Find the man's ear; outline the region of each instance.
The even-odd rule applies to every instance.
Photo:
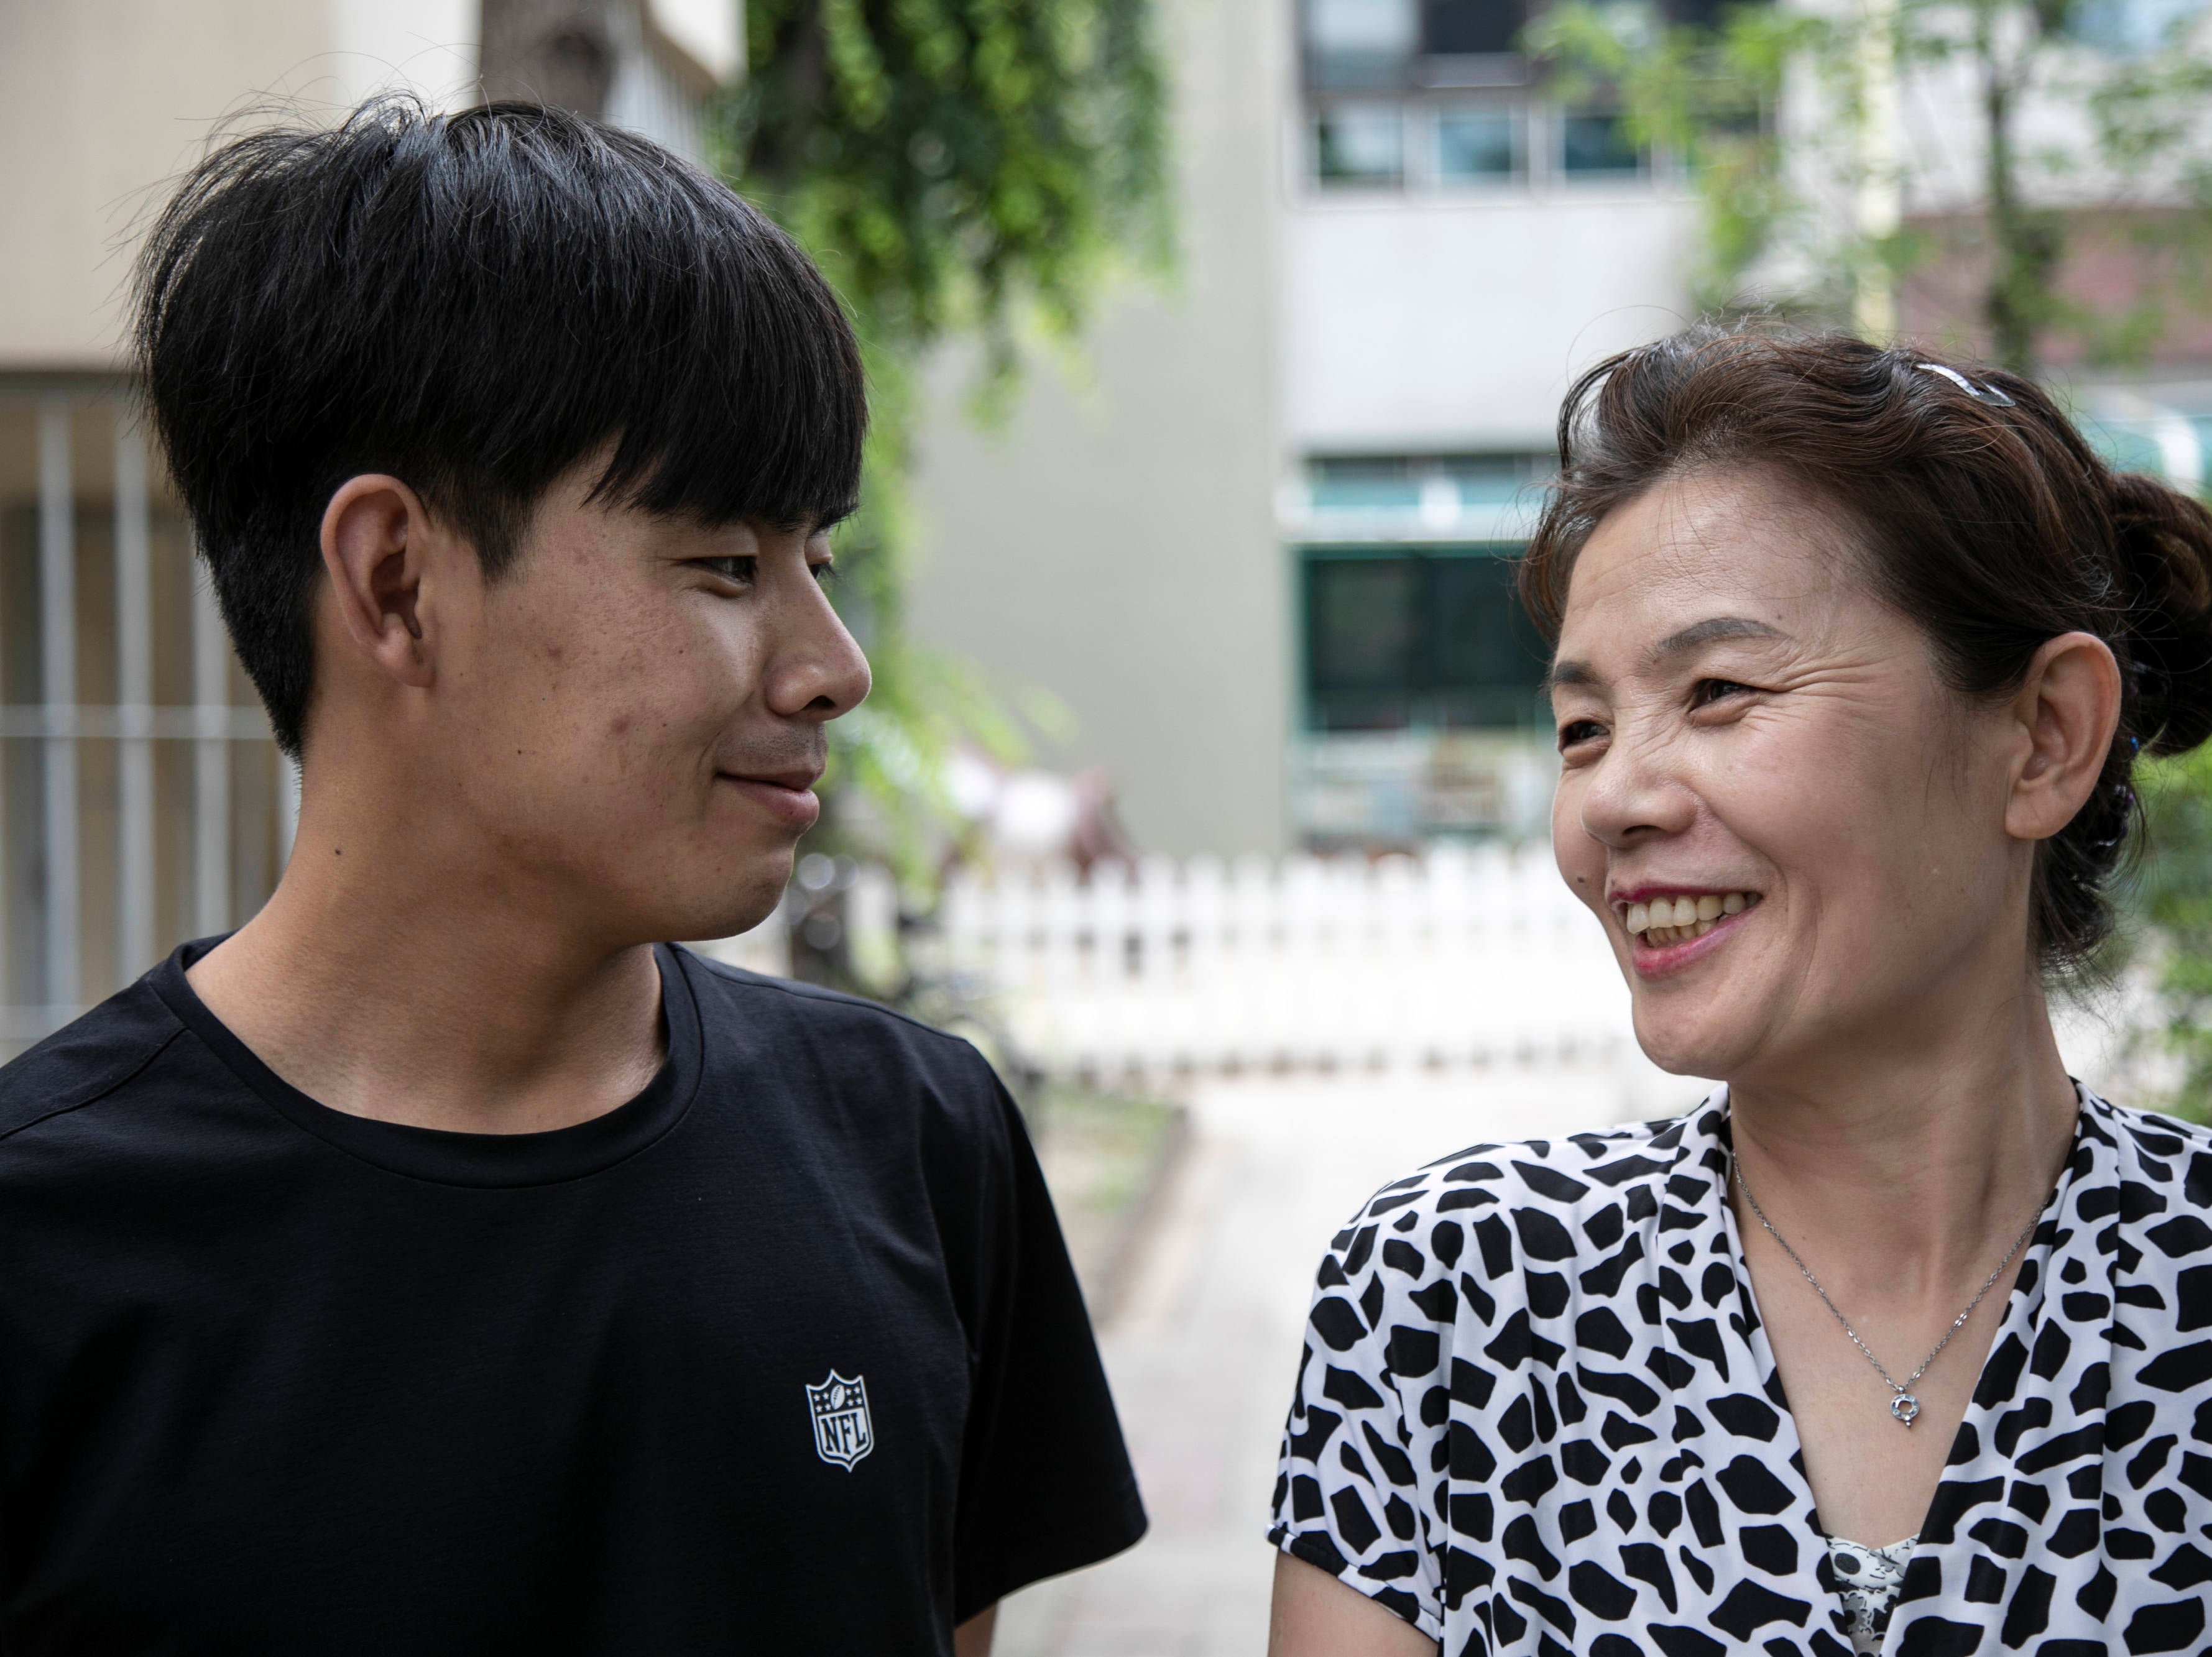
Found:
[[[382,672],[407,685],[426,689],[434,679],[432,641],[426,639],[423,584],[436,529],[416,492],[401,480],[387,475],[370,474],[350,477],[332,495],[322,519],[319,544],[340,622],[359,651]]]
[[[2004,818],[2006,832],[2021,840],[2050,839],[2072,820],[2098,784],[2118,728],[2121,696],[2120,672],[2112,649],[2093,634],[2075,631],[2046,640],[2033,659],[2012,708],[2023,737]]]

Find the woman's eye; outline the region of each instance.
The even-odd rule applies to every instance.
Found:
[[[1753,694],[1752,688],[1736,682],[1709,678],[1698,681],[1693,689],[1692,699],[1693,707],[1702,707],[1737,695]]]
[[[1594,739],[1602,734],[1602,727],[1594,720],[1571,721],[1561,726],[1558,734],[1559,749],[1563,752],[1582,743]]]
[[[810,565],[810,571],[817,584],[825,587],[830,586],[839,579],[841,573],[839,568],[833,561],[825,560]]]

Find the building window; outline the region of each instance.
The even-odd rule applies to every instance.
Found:
[[[1553,456],[1507,453],[1443,456],[1436,463],[1440,475],[1449,482],[1462,510],[1474,507],[1492,507],[1528,503],[1534,484],[1552,472]]]
[[[1320,111],[1315,124],[1316,172],[1324,184],[1334,185],[1395,186],[1404,177],[1404,124],[1401,107],[1395,103],[1342,104]]]
[[[1522,611],[1514,586],[1513,543],[1435,547],[1308,548],[1302,557],[1308,726],[1318,731],[1528,727],[1534,719],[1547,657],[1542,641]]]
[[[1423,481],[1416,473],[1414,462],[1405,457],[1328,458],[1314,462],[1310,489],[1313,508],[1326,513],[1413,512],[1421,506]]]
[[[1509,180],[1525,172],[1522,114],[1517,109],[1441,109],[1437,115],[1437,172],[1439,181],[1452,184]]]
[[[1303,0],[1300,16],[1304,80],[1316,91],[1402,91],[1418,88],[1523,86],[1531,82],[1531,64],[1516,46],[1527,16],[1525,0]]]
[[[1521,0],[1427,0],[1423,9],[1422,46],[1425,53],[1440,56],[1504,54],[1514,52],[1525,19]]]
[[[1561,170],[1570,177],[1632,175],[1644,170],[1645,153],[1631,138],[1625,118],[1616,113],[1578,112],[1565,114],[1561,127]]]
[[[1305,0],[1303,16],[1308,82],[1316,88],[1337,89],[1396,88],[1405,85],[1408,65],[1419,49],[1420,21],[1413,0]]]
[[[1518,540],[1525,535],[1541,496],[1539,485],[1554,469],[1551,454],[1493,452],[1462,454],[1316,457],[1308,462],[1302,524],[1291,526],[1293,537],[1313,543],[1342,544],[1351,541],[1412,542],[1467,544]]]
[[[1505,185],[1544,190],[1591,182],[1650,181],[1655,174],[1654,154],[1633,139],[1626,117],[1607,111],[1574,110],[1514,96],[1506,85],[1486,86],[1471,80],[1456,87],[1401,96],[1328,97],[1309,108],[1305,158],[1307,177],[1324,188],[1403,189],[1423,194]],[[1763,118],[1754,111],[1725,124],[1756,132]],[[1430,64],[1494,61],[1470,58],[1425,59]]]

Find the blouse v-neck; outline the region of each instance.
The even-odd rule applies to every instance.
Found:
[[[1744,1337],[1765,1391],[1778,1408],[1788,1466],[1802,1490],[1826,1547],[1817,1562],[1816,1574],[1841,1607],[1840,1629],[1856,1653],[1888,1650],[1886,1640],[1869,1647],[1860,1625],[1870,1611],[1877,1635],[1894,1624],[1913,1552],[1942,1497],[1944,1484],[1962,1448],[1978,1441],[1974,1418],[1984,1400],[1979,1376],[1919,1527],[1899,1542],[1872,1545],[1838,1537],[1821,1522],[1805,1466],[1802,1437],[1764,1323],[1738,1218],[1728,1198],[1729,1171],[1733,1169],[1733,1121],[1724,1084],[1706,1104],[1718,1104],[1723,1113],[1716,1134],[1725,1159],[1716,1198],[1747,1320]],[[1984,1359],[1983,1375],[2017,1318],[2030,1329],[2039,1308],[2044,1270],[2055,1230],[2051,1217],[2063,1210],[2069,1184],[2075,1174],[2088,1094],[2082,1090],[2069,1150],[2057,1182],[2039,1213],[2033,1232],[2021,1251],[2021,1262]],[[1899,1569],[1871,1605],[1865,1599],[1866,1584],[1844,1578],[1835,1569],[1838,1546]]]

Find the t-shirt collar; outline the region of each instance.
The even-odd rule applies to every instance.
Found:
[[[444,1184],[482,1187],[514,1187],[553,1184],[585,1177],[613,1167],[652,1145],[681,1120],[696,1091],[702,1070],[700,1018],[682,954],[670,945],[656,945],[668,1053],[646,1089],[617,1108],[564,1129],[509,1135],[457,1132],[359,1117],[324,1106],[280,1077],[206,1007],[185,977],[188,967],[223,939],[216,936],[183,944],[144,980],[175,1016],[248,1088],[298,1127],[353,1156],[407,1177]]]

